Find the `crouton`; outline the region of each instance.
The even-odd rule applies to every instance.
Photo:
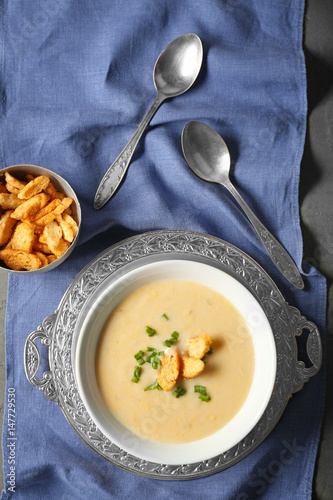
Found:
[[[205,366],[204,362],[201,359],[184,356],[183,358],[182,356],[181,371],[181,376],[186,379],[194,378],[195,377],[199,375],[204,370]]]
[[[40,242],[38,238],[36,236],[33,246],[33,250],[36,254],[39,252],[41,252],[45,254],[52,254],[52,253],[51,249],[47,246],[47,244]]]
[[[44,255],[44,253],[36,251],[35,254],[40,260],[42,264],[41,267],[44,267],[48,265],[49,263],[48,259],[46,255]]]
[[[62,230],[60,226],[54,221],[53,221],[46,225],[42,234],[39,239],[40,242],[46,244],[50,249],[53,254],[59,257],[65,253],[71,244],[62,238]]]
[[[187,346],[189,357],[194,358],[201,359],[209,350],[211,346],[212,342],[211,338],[208,334],[204,334],[204,335],[187,339]]]
[[[21,189],[18,195],[19,198],[25,200],[30,198],[42,192],[48,185],[50,181],[50,179],[46,176],[42,175],[37,177],[29,182],[24,186]]]
[[[175,351],[168,354],[165,354],[161,360],[161,367],[159,372],[157,376],[157,380],[160,386],[166,391],[170,391],[176,384],[177,379],[179,375],[180,367],[180,359],[179,354]]]
[[[19,250],[9,249],[5,249],[0,251],[0,257],[10,269],[19,271],[23,270],[27,270],[29,271],[39,269],[42,265],[41,261],[35,254]]]
[[[21,181],[15,177],[10,174],[9,172],[5,172],[5,179],[7,184],[8,184],[14,188],[20,190],[25,187],[27,183],[25,181]]]
[[[46,256],[48,261],[48,265],[49,264],[55,261],[58,258],[54,255],[51,254]]]
[[[74,220],[69,216],[70,215],[64,214],[57,217],[56,220],[61,227],[63,232],[63,238],[67,241],[72,242],[77,233],[77,226]],[[74,225],[72,223],[73,221]]]
[[[50,196],[51,200],[57,199],[59,198],[58,193],[55,188],[51,181],[50,181],[48,185],[44,190],[44,192]]]
[[[10,216],[14,212],[10,210],[8,210],[1,216],[0,221],[0,246],[4,245],[5,244],[10,240],[12,233],[13,227],[16,223],[17,221]]]
[[[44,193],[40,193],[27,200],[17,207],[13,213],[12,212],[12,217],[16,219],[29,219],[33,218],[36,213],[42,208],[44,207],[49,200],[49,195]]]
[[[34,229],[28,224],[23,222],[19,222],[15,228],[11,238],[6,248],[25,251],[26,252],[31,253],[33,249],[33,246],[35,239]]]
[[[8,210],[14,210],[23,202],[17,196],[17,195],[9,193],[0,193],[0,204],[3,209]]]
[[[20,191],[20,189],[19,189],[7,182],[5,186],[6,189],[8,193],[11,193],[17,195]]]
[[[46,204],[45,206],[34,215],[34,219],[32,220],[37,220],[54,211],[61,203],[62,202],[58,199],[55,199]]]

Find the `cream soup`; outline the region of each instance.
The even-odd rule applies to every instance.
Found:
[[[106,322],[100,336],[96,352],[95,365],[97,382],[103,399],[115,418],[127,428],[139,435],[153,441],[173,443],[185,443],[203,438],[217,431],[231,420],[242,406],[250,390],[254,371],[254,350],[251,335],[243,318],[234,306],[220,294],[209,288],[198,283],[179,280],[167,280],[151,283],[138,289],[125,298],[113,311]],[[133,355],[144,350],[143,360],[150,354],[146,347],[167,352],[169,348],[162,344],[175,331],[179,332],[179,338],[171,349],[177,349],[182,356],[187,354],[186,339],[207,333],[212,338],[212,353],[206,355],[205,369],[200,375],[192,379],[179,378],[175,387],[169,391],[143,389],[155,382],[158,371],[148,361],[141,365],[141,374],[138,384],[132,381],[134,370],[138,364]],[[194,385],[204,386],[210,398],[209,402],[202,401],[194,391]],[[178,387],[186,388],[186,395],[177,398],[172,393]],[[146,326],[156,330],[156,335],[149,337],[146,332]]]

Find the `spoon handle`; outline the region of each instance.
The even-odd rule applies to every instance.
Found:
[[[302,278],[294,262],[286,250],[268,230],[261,222],[249,207],[238,192],[231,182],[223,184],[233,196],[239,204],[249,219],[260,238],[268,254],[276,266],[286,279],[298,289],[304,289],[304,284]]]
[[[157,95],[154,101],[135,131],[131,138],[122,150],[120,154],[106,172],[96,192],[94,202],[94,208],[97,210],[103,207],[106,202],[112,197],[122,180],[127,170],[136,147],[145,129],[148,125],[157,110],[163,101],[163,98]]]

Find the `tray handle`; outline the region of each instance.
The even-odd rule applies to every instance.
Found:
[[[44,372],[42,378],[37,377],[36,375],[40,365],[40,356],[36,341],[40,339],[42,344],[48,347],[52,344],[52,339],[51,332],[55,322],[57,314],[53,314],[45,319],[42,325],[35,331],[29,334],[24,347],[24,364],[26,377],[31,384],[45,393],[46,397],[50,400],[58,403],[58,395],[55,386],[53,374],[50,370]]]
[[[289,306],[291,314],[291,322],[293,326],[293,333],[296,343],[296,336],[302,335],[304,329],[309,331],[306,346],[306,350],[308,357],[312,364],[310,367],[306,367],[303,361],[296,360],[296,363],[294,375],[292,383],[292,393],[298,392],[310,378],[318,373],[322,363],[322,346],[320,333],[317,327],[313,322],[309,321],[303,316],[301,315],[299,310],[294,307]]]

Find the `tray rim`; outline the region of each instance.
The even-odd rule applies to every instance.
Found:
[[[159,230],[132,236],[119,242],[106,249],[90,261],[75,278],[63,296],[55,314],[46,318],[38,331],[44,338],[44,343],[49,346],[49,359],[50,369],[48,379],[39,383],[49,399],[58,403],[67,420],[84,442],[100,456],[115,465],[130,472],[157,479],[176,480],[200,478],[221,471],[235,464],[251,453],[268,436],[280,419],[292,394],[302,388],[304,383],[319,370],[321,362],[321,352],[320,335],[315,325],[304,318],[296,308],[289,306],[273,281],[257,262],[238,248],[218,238],[201,233],[187,230]],[[271,398],[262,417],[250,433],[234,447],[222,454],[205,461],[192,464],[167,465],[159,463],[148,462],[126,452],[107,439],[90,418],[78,393],[73,372],[73,335],[76,323],[84,305],[92,294],[108,276],[127,272],[129,267],[143,265],[148,259],[162,257],[167,259],[178,258],[199,260],[219,268],[231,275],[251,292],[264,310],[273,332],[277,353],[277,369],[275,385]],[[295,335],[301,335],[303,328],[308,328],[312,336],[310,347],[313,366],[311,370],[304,367],[304,363],[297,360],[297,351]],[[34,371],[26,368],[27,376]]]

